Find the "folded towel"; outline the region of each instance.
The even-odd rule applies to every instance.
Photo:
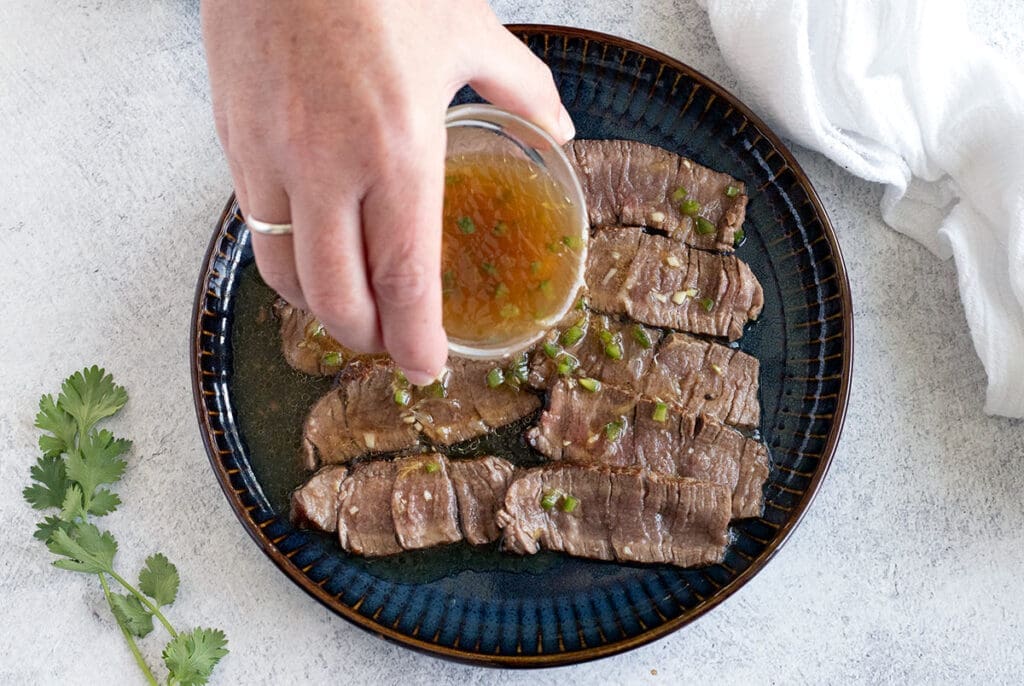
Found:
[[[782,134],[825,155],[858,177],[887,185],[880,207],[884,221],[944,258],[955,258],[961,296],[975,346],[989,379],[985,412],[1024,418],[1024,77],[1019,68],[969,32],[965,13],[960,3],[933,0],[698,0],[706,6],[721,52],[741,83],[741,95]]]

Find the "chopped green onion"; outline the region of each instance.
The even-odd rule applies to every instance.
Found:
[[[644,349],[650,349],[652,346],[652,342],[646,330],[643,326],[637,324],[632,327],[632,335],[635,341]]]
[[[553,359],[561,352],[561,348],[557,345],[549,341],[542,344],[543,351],[548,358]]]
[[[584,337],[584,330],[579,326],[575,325],[568,328],[560,337],[560,342],[564,347],[572,346]]]
[[[745,238],[745,232],[742,228],[738,228],[734,233],[734,245],[738,248]]]
[[[562,237],[562,242],[565,246],[575,250],[582,248],[582,240],[577,236],[571,236],[567,235]]]
[[[543,510],[549,511],[554,508],[561,496],[560,492],[556,491],[548,491],[542,495],[540,504]]]
[[[575,310],[584,311],[586,308],[586,300],[585,296],[581,296],[578,300],[575,306]]]
[[[487,385],[492,389],[501,386],[505,380],[504,372],[499,368],[494,368],[489,371],[486,377]]]
[[[457,219],[457,224],[462,233],[467,235],[474,233],[476,229],[474,221],[469,216],[464,216]]]
[[[556,357],[556,365],[558,373],[562,376],[570,376],[575,369],[579,366],[578,360],[573,356],[567,353],[563,352]]]
[[[571,513],[579,506],[579,499],[571,495],[567,495],[562,499],[560,507],[563,512]]]
[[[717,232],[717,226],[705,218],[697,216],[696,219],[696,232],[700,235],[709,235]]]
[[[409,383],[407,378],[404,373],[400,370],[396,370],[394,373],[394,382],[401,387],[408,387]]]
[[[509,293],[509,290],[506,285],[502,282],[495,288],[495,292],[494,294],[496,298],[500,298],[507,297]]]
[[[530,266],[531,274],[536,275],[540,273],[541,267],[541,262],[537,261],[531,261]]]
[[[654,411],[652,415],[652,420],[659,422],[665,422],[667,418],[667,412],[668,408],[667,404],[661,402],[657,402]]]
[[[600,391],[601,387],[600,381],[593,378],[585,377],[579,379],[579,385],[586,390],[593,393]]]
[[[623,356],[623,352],[621,344],[616,341],[605,346],[604,351],[609,358],[617,360],[621,360]]]
[[[624,424],[621,420],[610,422],[604,426],[604,430],[605,436],[608,441],[617,441],[621,436],[625,428]]]
[[[690,216],[695,216],[700,211],[701,207],[700,203],[695,200],[691,199],[683,202],[680,206],[680,211],[684,214]]]
[[[440,469],[440,465],[436,461],[432,461],[425,464],[425,469],[427,473],[437,473]]]
[[[601,343],[606,345],[611,343],[613,341],[614,337],[612,333],[606,329],[603,329],[598,332],[598,336]]]
[[[553,297],[554,292],[550,280],[544,280],[539,283],[538,288],[542,293],[545,297],[549,298]]]
[[[561,249],[559,243],[551,241],[547,244],[547,248],[549,252],[556,253],[560,253]]]
[[[504,221],[500,221],[496,223],[493,229],[494,235],[499,236],[503,236],[507,235],[508,231],[508,226]]]
[[[446,398],[448,392],[447,385],[440,380],[437,380],[425,387],[424,388],[425,393],[433,397],[442,398]]]
[[[315,320],[314,322],[316,326],[311,335],[315,338],[320,338],[326,336],[325,328],[323,324]]]
[[[529,373],[527,356],[525,352],[513,359],[508,370],[508,376],[521,383],[525,383],[528,379]]]
[[[678,203],[680,203],[686,199],[688,192],[685,188],[679,186],[672,194],[672,200]]]
[[[342,360],[341,354],[335,350],[322,355],[322,364],[329,366],[337,366],[341,364]]]
[[[715,303],[713,299],[706,297],[698,301],[700,306],[707,312],[711,312],[714,307]]]
[[[409,389],[404,388],[400,388],[395,391],[393,397],[395,403],[400,406],[405,407],[409,405],[411,401],[411,393]]]
[[[510,303],[503,306],[500,311],[500,317],[507,319],[517,317],[520,313],[519,307]]]
[[[493,277],[497,277],[498,271],[494,264],[488,262],[484,262],[481,266],[481,270],[488,275]]]
[[[737,186],[729,185],[725,190],[725,195],[730,198],[736,197],[740,192],[740,190]]]

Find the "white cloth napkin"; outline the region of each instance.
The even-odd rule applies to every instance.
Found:
[[[1024,418],[1024,77],[1019,68],[971,34],[961,4],[937,0],[697,0],[706,6],[721,52],[741,83],[741,95],[781,133],[807,147],[818,151],[859,177],[887,185],[880,208],[885,223],[919,241],[942,258],[954,257],[958,271],[960,292],[975,346],[989,380],[985,412]]]

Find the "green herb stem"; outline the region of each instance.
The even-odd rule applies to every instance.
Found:
[[[133,594],[160,622],[171,636],[173,638],[178,638],[178,633],[162,613],[157,606],[125,579],[112,570],[107,570],[110,576],[129,592]]]
[[[141,654],[137,644],[132,636],[121,622],[115,611],[111,594],[106,578],[105,574],[99,572],[98,576],[106,599],[113,615],[138,666],[142,672],[147,682],[153,686],[158,686],[158,682]]]

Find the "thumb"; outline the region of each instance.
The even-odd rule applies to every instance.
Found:
[[[494,32],[485,37],[487,59],[479,61],[469,80],[470,84],[478,94],[493,104],[510,111],[543,128],[562,144],[575,137],[575,128],[568,112],[562,104],[550,70],[531,50],[500,24]]]

